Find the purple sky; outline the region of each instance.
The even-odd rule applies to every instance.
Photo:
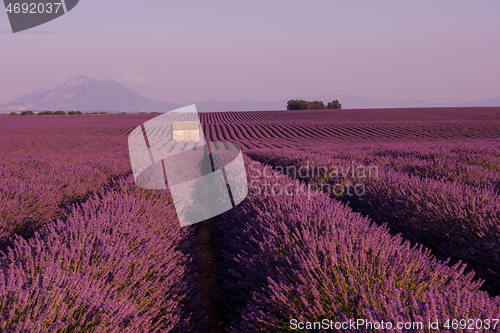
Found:
[[[161,101],[187,104],[208,100],[233,100],[272,101],[302,96],[318,96],[340,94],[381,99],[415,99],[439,102],[458,102],[482,100],[500,96],[500,0],[421,0],[417,1],[391,0],[256,0],[182,1],[82,0],[72,11],[58,19],[23,33],[12,34],[5,11],[0,11],[0,105],[30,93],[52,89],[69,78],[82,74],[98,80],[113,78],[146,97]]]

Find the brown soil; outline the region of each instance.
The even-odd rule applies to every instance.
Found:
[[[211,296],[216,287],[215,269],[217,264],[212,249],[210,242],[210,229],[213,223],[213,218],[200,222],[196,231],[195,239],[198,245],[198,253],[201,263],[202,272],[201,275],[201,284],[203,289],[203,293],[201,299],[209,316],[212,319],[208,328],[207,333],[215,333],[224,332],[225,323],[221,320],[221,316],[218,308],[213,303]]]

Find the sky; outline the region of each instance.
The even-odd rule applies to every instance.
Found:
[[[12,33],[4,7],[0,12],[0,105],[30,93],[53,89],[71,77],[85,75],[97,80],[114,79],[147,98],[184,105],[209,100],[236,101],[275,101],[303,96],[321,96],[338,94],[380,99],[412,99],[436,102],[465,102],[500,97],[500,0],[422,0],[414,1],[396,0],[188,0],[176,1],[154,0],[81,0],[74,9],[57,19],[24,32]]]

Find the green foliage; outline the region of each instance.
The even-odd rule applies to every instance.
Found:
[[[325,109],[326,108],[323,102],[321,101],[312,101],[314,102],[309,102],[310,104],[310,109],[317,110],[321,109]]]
[[[332,101],[334,102],[329,102],[327,105],[327,109],[340,109],[342,108],[341,103],[337,100]]]
[[[49,111],[39,112],[38,115],[81,115],[84,114],[80,111],[70,111],[67,113],[63,111],[59,110],[55,112]]]
[[[310,110],[333,109],[339,109],[341,108],[341,104],[336,100],[332,102],[329,102],[327,107],[322,101],[311,101],[301,100],[295,99],[297,100],[289,100],[287,104],[287,110]]]
[[[34,115],[34,112],[32,111],[23,111],[22,110],[21,115]]]
[[[19,115],[19,114],[15,112],[12,112],[8,115],[12,116],[16,116]]]

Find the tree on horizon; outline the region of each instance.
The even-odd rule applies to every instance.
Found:
[[[328,103],[327,105],[327,109],[340,109],[342,108],[341,104],[338,100],[334,100],[334,101]]]
[[[333,109],[340,109],[341,105],[338,100],[334,100],[333,102],[329,102],[327,106],[325,106],[324,102],[320,101],[312,101],[300,100],[297,99],[293,100],[289,100],[287,104],[287,110],[310,110]]]

